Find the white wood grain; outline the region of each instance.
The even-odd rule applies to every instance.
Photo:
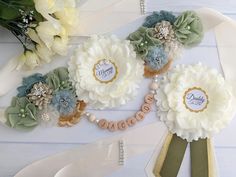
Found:
[[[114,135],[100,130],[96,127],[90,124],[83,119],[80,124],[70,129],[62,128],[56,128],[46,129],[40,127],[29,133],[20,133],[0,126],[0,177],[13,177],[16,172],[25,166],[35,161],[45,157],[71,148],[75,148],[80,146],[84,143],[95,141],[97,139]],[[178,13],[183,10],[194,9],[204,6],[212,7],[218,10],[236,20],[236,0],[200,0],[196,1],[190,0],[147,0],[147,12],[165,9]],[[232,136],[236,134],[236,120],[234,119],[231,125],[215,137],[216,154],[218,159],[220,174],[221,177],[235,177],[236,175],[234,164],[236,163],[236,139]],[[201,61],[210,66],[215,67],[220,70],[217,51],[215,47],[215,42],[214,37],[211,33],[207,33],[203,41],[198,47],[191,49],[185,51],[182,58],[175,63],[194,63]],[[101,117],[106,117],[115,120],[130,116],[138,109],[147,90],[149,81],[144,79],[138,96],[135,100],[126,105],[119,108],[106,111],[96,111],[92,110],[95,114]],[[0,27],[0,66],[10,58],[20,53],[22,50],[18,41],[9,32]],[[122,170],[113,173],[112,177],[145,177],[144,168],[151,156],[151,152],[129,160]],[[136,29],[141,24],[143,19],[140,19],[122,28],[115,31],[114,33],[123,38]],[[54,64],[63,65],[72,53],[73,48],[82,40],[74,39],[70,42],[72,47],[67,57],[60,57],[61,60],[45,67],[43,71],[48,71],[56,67]],[[179,177],[190,177],[190,168],[189,153],[186,153],[185,158],[180,170]],[[0,99],[0,107],[4,107],[10,103],[9,96],[16,94],[14,89],[7,96]],[[147,119],[137,126],[142,126],[157,121],[154,111],[147,118]]]

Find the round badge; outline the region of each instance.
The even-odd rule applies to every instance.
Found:
[[[93,69],[95,79],[100,82],[103,83],[108,83],[113,81],[116,77],[118,73],[117,66],[113,62],[109,60],[104,59],[102,60],[101,60],[93,66],[95,67]]]
[[[207,93],[202,89],[197,87],[195,87],[187,90],[184,95],[183,100],[184,103],[186,108],[192,112],[201,112],[205,110],[206,109],[209,102]]]

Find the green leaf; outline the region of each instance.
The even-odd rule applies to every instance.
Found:
[[[16,9],[13,7],[11,7],[7,5],[4,3],[0,2],[0,18],[4,19],[5,20],[12,20],[17,18],[20,17],[20,12]]]
[[[37,22],[41,22],[44,21],[44,17],[39,13],[35,10],[34,11],[34,12],[33,16]]]
[[[28,6],[34,6],[34,1],[32,0],[16,0],[17,2],[17,4]]]

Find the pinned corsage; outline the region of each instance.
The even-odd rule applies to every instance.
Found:
[[[129,35],[128,39],[130,40],[136,52],[145,62],[145,76],[149,77],[166,72],[170,66],[173,59],[178,58],[181,52],[183,47],[189,47],[194,45],[200,42],[203,36],[203,29],[202,24],[200,19],[194,11],[188,11],[184,12],[177,17],[170,12],[164,11],[158,12],[153,12],[153,14],[147,17],[142,27],[141,27],[136,31]]]
[[[124,104],[128,101],[135,97],[138,88],[140,83],[143,78],[143,72],[144,68],[143,61],[137,59],[136,54],[132,46],[129,41],[125,40],[121,40],[114,36],[107,37],[101,36],[94,36],[87,40],[83,45],[79,46],[69,63],[69,67],[70,77],[76,90],[76,94],[80,100],[83,100],[94,108],[100,109],[116,107]]]
[[[233,99],[231,87],[227,84],[222,75],[221,75],[215,70],[209,68],[201,64],[191,65],[187,66],[183,65],[178,65],[167,74],[160,81],[160,88],[155,96],[157,103],[158,110],[157,114],[163,122],[165,122],[171,132],[190,142],[194,140],[198,140],[200,138],[210,138],[213,134],[217,133],[229,123],[233,116]]]
[[[68,41],[68,36],[72,35],[74,31],[78,25],[78,17],[75,0],[56,1],[54,0],[50,1],[44,0],[18,0],[20,1],[10,0],[11,1],[2,0],[0,3],[0,25],[11,31],[21,43],[24,49],[23,54],[18,58],[19,62],[18,69],[24,65],[32,69],[39,65],[43,63],[47,63],[51,61],[53,54],[66,55],[67,51]]]
[[[154,98],[156,99],[157,111],[157,115],[166,125],[170,132],[165,141],[161,151],[154,167],[153,173],[157,176],[177,176],[188,144],[190,144],[191,162],[191,170],[192,176],[205,176],[207,177],[214,173],[215,168],[213,164],[214,158],[212,152],[212,144],[211,139],[214,134],[218,133],[229,124],[234,115],[234,110],[235,100],[231,86],[217,71],[201,64],[194,65],[178,65],[163,76],[163,78],[159,80],[160,87],[156,91]],[[168,170],[173,168],[173,171]]]
[[[18,95],[12,99],[11,105],[7,108],[5,113],[6,117],[6,124],[13,128],[26,130],[30,130],[40,124],[45,125],[53,125],[57,124],[60,126],[71,126],[79,122],[81,116],[85,108],[86,104],[82,101],[77,100],[76,94],[71,82],[69,80],[69,73],[67,68],[62,67],[54,70],[45,75],[39,74],[40,73],[35,74],[23,79],[22,86],[18,87]]]

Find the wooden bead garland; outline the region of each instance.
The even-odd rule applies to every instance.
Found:
[[[145,116],[151,111],[151,104],[153,103],[154,99],[154,95],[150,93],[145,96],[145,103],[141,106],[141,110],[136,113],[134,117],[128,118],[125,120],[117,121],[119,122],[113,121],[107,121],[106,119],[102,119],[98,121],[98,126],[102,129],[107,129],[112,132],[119,130],[122,131],[126,130],[129,127],[131,127],[135,125],[137,121],[141,121],[144,120]],[[149,99],[146,99],[147,98]]]
[[[85,113],[85,114],[90,122],[95,123],[102,129],[106,129],[111,132],[119,131],[117,130],[123,131],[130,127],[134,126],[137,122],[144,120],[146,115],[151,111],[151,108],[154,101],[154,95],[155,91],[153,90],[157,89],[158,86],[157,81],[157,76],[155,76],[150,86],[150,93],[147,94],[144,98],[144,102],[141,106],[141,108],[137,113],[136,111],[135,115],[124,120],[116,121],[108,121],[108,120],[104,118],[99,120],[100,119],[96,119],[95,115],[89,113]]]
[[[151,105],[154,101],[154,95],[150,93],[145,96],[145,103],[141,106],[141,110],[136,113],[134,117],[127,118],[126,120],[116,121],[107,121],[106,119],[102,119],[97,122],[98,126],[102,129],[106,129],[110,131],[111,132],[117,131],[118,130],[123,131],[130,127],[134,126],[138,121],[140,121],[144,120],[145,116],[151,111]]]

